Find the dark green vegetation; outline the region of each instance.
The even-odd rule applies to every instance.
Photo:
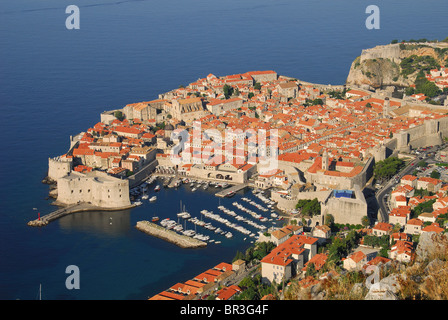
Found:
[[[436,201],[436,199],[432,199],[432,200],[427,201],[419,204],[411,210],[411,218],[417,218],[421,213],[426,212],[433,212],[433,205]]]
[[[303,103],[303,106],[307,106],[322,105],[324,104],[322,99],[318,98],[313,100],[309,99],[306,99],[305,103]]]
[[[375,247],[380,247],[379,255],[383,257],[388,258],[388,252],[387,252],[390,248],[390,236],[388,235],[384,235],[380,237],[373,235],[365,235],[363,239],[364,239],[364,245]]]
[[[264,296],[270,294],[275,294],[278,289],[275,284],[267,284],[262,282],[261,274],[256,274],[253,278],[249,276],[243,279],[238,285],[243,291],[239,294],[234,297],[234,300],[260,300]]]
[[[296,208],[301,210],[301,214],[305,216],[310,216],[319,215],[321,211],[321,207],[320,203],[316,197],[315,199],[311,200],[305,200],[307,199],[299,200],[296,206]]]
[[[229,84],[225,84],[223,87],[224,94],[226,99],[228,99],[233,93],[234,89],[233,87],[228,85]]]
[[[351,251],[354,248],[358,245],[361,235],[355,230],[350,230],[344,238],[338,237],[334,237],[333,241],[328,244],[327,248],[328,256],[327,263],[333,262],[337,264],[340,263],[342,258],[347,256]]]
[[[429,56],[421,56],[413,55],[403,59],[400,64],[401,70],[401,75],[405,76],[405,77],[417,71],[429,72],[430,70],[435,68],[439,68],[439,64],[433,57]]]
[[[394,175],[404,166],[404,161],[396,157],[391,157],[381,161],[377,162],[374,167],[374,174],[375,178],[381,180],[385,179],[389,179]]]
[[[245,253],[243,253],[239,251],[237,251],[236,255],[232,261],[233,262],[240,259],[245,261],[247,263],[257,260],[259,261],[264,257],[267,255],[276,247],[274,243],[270,242],[259,242],[261,243],[257,243],[253,246],[248,248]]]
[[[326,94],[330,95],[328,96],[335,99],[343,100],[347,97],[345,97],[347,90],[347,89],[342,90],[344,91],[331,91]]]
[[[120,111],[116,111],[115,110],[114,115],[118,120],[122,121],[124,118],[124,116],[122,112]]]
[[[439,179],[441,175],[438,171],[434,170],[433,170],[430,175],[430,177],[435,179]]]
[[[422,93],[426,96],[430,98],[434,97],[442,93],[442,91],[436,86],[434,82],[427,80],[422,70],[420,70],[415,81],[415,88],[409,87],[404,91],[408,95],[416,94],[418,93]]]

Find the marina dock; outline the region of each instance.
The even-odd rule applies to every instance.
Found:
[[[229,193],[233,192],[237,193],[236,192],[241,190],[249,186],[248,185],[247,183],[243,183],[245,184],[240,184],[232,186],[228,188],[222,190],[216,193],[215,195],[219,197],[226,197]]]

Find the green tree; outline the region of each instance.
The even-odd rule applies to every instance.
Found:
[[[254,89],[259,90],[261,90],[261,84],[259,82],[255,82],[254,87]]]
[[[365,227],[369,226],[370,222],[369,218],[367,217],[369,216],[363,216],[361,220],[362,225]]]
[[[325,222],[324,220],[325,225],[326,225],[330,227],[333,225],[335,220],[333,215],[331,214],[326,214],[325,217]]]
[[[233,262],[234,262],[241,259],[241,260],[245,260],[245,255],[241,252],[237,250],[236,254],[232,261]]]
[[[426,167],[428,165],[427,162],[426,162],[423,160],[422,160],[418,162],[417,165],[419,167]]]
[[[388,179],[390,178],[398,172],[404,165],[404,164],[403,160],[402,160],[397,157],[391,157],[381,161],[377,162],[374,167],[374,172],[375,178],[380,179]]]
[[[303,199],[298,201],[296,208],[301,210],[302,215],[307,215],[312,216],[317,215],[321,213],[321,207],[320,203],[317,198],[312,199],[314,200]]]
[[[124,118],[124,116],[122,112],[120,111],[116,111],[115,110],[114,115],[118,120],[122,121]]]
[[[441,175],[438,171],[434,170],[433,170],[430,175],[430,177],[435,179],[439,179]]]
[[[433,210],[433,205],[435,201],[436,203],[436,199],[431,199],[433,200],[426,201],[422,203],[420,203],[412,209],[411,210],[411,217],[414,218],[418,217],[421,213],[426,212],[432,212]]]
[[[234,91],[233,87],[227,84],[226,83],[223,87],[223,91],[226,99],[228,99],[233,93],[233,89]]]
[[[315,264],[311,262],[312,263],[308,263],[306,269],[306,274],[304,275],[308,276],[312,276],[316,275],[317,271],[316,272]]]
[[[309,99],[306,99],[305,103],[302,105],[306,106],[323,105],[323,100],[319,98],[313,100]]]

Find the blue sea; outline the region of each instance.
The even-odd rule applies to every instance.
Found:
[[[43,299],[60,300],[137,300],[146,299],[178,282],[183,282],[223,261],[230,262],[238,250],[244,252],[250,244],[237,234],[233,239],[203,249],[186,250],[147,235],[135,229],[136,222],[153,216],[174,217],[181,201],[192,214],[198,216],[201,209],[218,211],[219,199],[210,191],[197,190],[194,194],[184,185],[178,190],[161,190],[156,201],[128,211],[78,213],[60,219],[43,228],[29,228],[26,222],[55,209],[47,198],[49,187],[40,181],[46,176],[48,158],[65,153],[69,146],[69,137],[87,129],[99,121],[101,111],[122,107],[126,104],[157,98],[159,94],[189,83],[213,73],[218,76],[256,70],[274,70],[281,74],[316,83],[344,84],[352,61],[361,54],[362,49],[388,43],[392,40],[426,39],[445,39],[448,35],[448,2],[443,0],[378,0],[374,2],[361,0],[238,0],[217,1],[211,0],[5,0],[0,2],[0,134],[2,146],[0,172],[0,300],[36,300],[41,285]],[[366,7],[373,4],[380,8],[380,30],[369,30],[365,27]],[[68,30],[65,26],[67,5],[77,5],[80,10],[80,30]],[[77,265],[80,271],[80,289],[68,290],[65,285],[68,265]],[[242,196],[242,191],[233,198],[220,200],[228,206]]]

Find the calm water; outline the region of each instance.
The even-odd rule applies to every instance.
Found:
[[[248,244],[238,237],[221,245],[199,250],[183,250],[135,230],[136,221],[149,218],[155,213],[161,217],[176,214],[181,200],[193,214],[205,208],[216,209],[219,200],[210,192],[199,191],[192,195],[188,189],[162,191],[157,203],[145,205],[131,211],[108,213],[82,213],[63,218],[41,229],[28,228],[25,223],[36,217],[35,207],[44,215],[54,209],[46,198],[49,187],[40,183],[46,174],[48,158],[67,152],[70,136],[93,126],[100,119],[99,112],[134,102],[157,98],[157,95],[212,73],[218,76],[254,70],[272,69],[282,74],[313,82],[337,84],[344,84],[351,63],[362,49],[388,43],[393,39],[444,39],[447,35],[448,2],[444,1],[395,0],[375,1],[381,10],[381,30],[365,29],[365,8],[372,3],[358,0],[286,1],[251,0],[244,1],[178,0],[90,0],[17,0],[0,2],[0,95],[2,148],[0,172],[0,299],[35,299],[41,283],[44,299],[144,299],[179,281],[184,281],[221,261],[231,261],[237,249],[243,251]],[[65,7],[71,4],[79,5],[81,15],[81,30],[65,29]],[[81,273],[81,290],[65,289],[65,268],[72,264],[79,266]],[[113,225],[109,224],[109,216],[113,216]]]

